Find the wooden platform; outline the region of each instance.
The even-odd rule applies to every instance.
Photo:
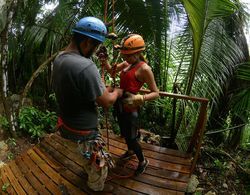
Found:
[[[90,194],[106,194],[104,193],[97,193],[90,190],[86,184],[87,176],[83,171],[81,157],[77,150],[77,144],[64,140],[56,133],[44,138],[40,143],[1,168],[0,179],[1,194]],[[147,144],[142,144],[145,155],[149,160],[149,165],[144,174],[136,177],[134,176],[127,178],[127,176],[132,175],[137,165],[136,159],[132,159],[125,163],[118,163],[116,168],[110,171],[107,179],[107,183],[112,184],[115,188],[112,194],[122,195],[145,194],[155,195],[160,194],[164,195],[173,194],[184,194],[188,183],[191,167],[191,157],[178,151],[159,147]],[[126,146],[123,139],[113,134],[109,134],[109,149],[115,159],[125,152]],[[102,134],[105,136],[105,132]]]

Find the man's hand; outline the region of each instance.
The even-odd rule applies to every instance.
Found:
[[[104,61],[108,59],[108,55],[107,50],[105,46],[101,46],[96,53],[96,55],[99,59],[100,61]]]
[[[123,99],[123,104],[124,102],[127,106],[132,107],[137,107],[141,105],[143,105],[144,101],[143,95],[138,94],[136,95],[135,95],[131,93],[127,92],[126,91],[125,96],[127,98]]]

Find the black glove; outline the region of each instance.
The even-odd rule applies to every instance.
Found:
[[[105,46],[101,46],[96,53],[96,55],[100,60],[104,60],[108,59],[108,55],[107,50]]]

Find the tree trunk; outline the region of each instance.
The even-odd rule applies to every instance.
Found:
[[[12,1],[11,3],[7,5],[8,2],[6,2],[6,6],[5,4],[3,9],[7,8],[5,9],[7,10],[3,10],[6,15],[7,20],[5,21],[5,25],[3,29],[2,28],[0,33],[1,37],[1,65],[0,69],[1,79],[0,85],[1,91],[1,99],[3,103],[4,109],[5,114],[9,123],[9,127],[10,133],[13,137],[16,137],[16,130],[15,126],[16,120],[15,113],[11,112],[13,111],[11,107],[11,100],[8,101],[8,95],[9,91],[8,84],[8,32],[11,27],[13,15],[14,13],[13,11],[15,7],[17,2],[16,1]]]

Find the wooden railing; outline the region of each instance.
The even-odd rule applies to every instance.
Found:
[[[163,92],[159,92],[160,96],[163,97],[167,97],[175,99],[186,100],[187,100],[200,103],[200,105],[199,112],[194,131],[189,143],[186,153],[192,154],[193,158],[192,160],[191,173],[192,174],[195,168],[196,163],[198,159],[202,142],[203,134],[204,136],[205,127],[207,119],[207,108],[209,100],[207,98],[203,98],[191,96],[184,95],[171,93]],[[142,90],[139,92],[144,93],[149,93],[149,90]]]

